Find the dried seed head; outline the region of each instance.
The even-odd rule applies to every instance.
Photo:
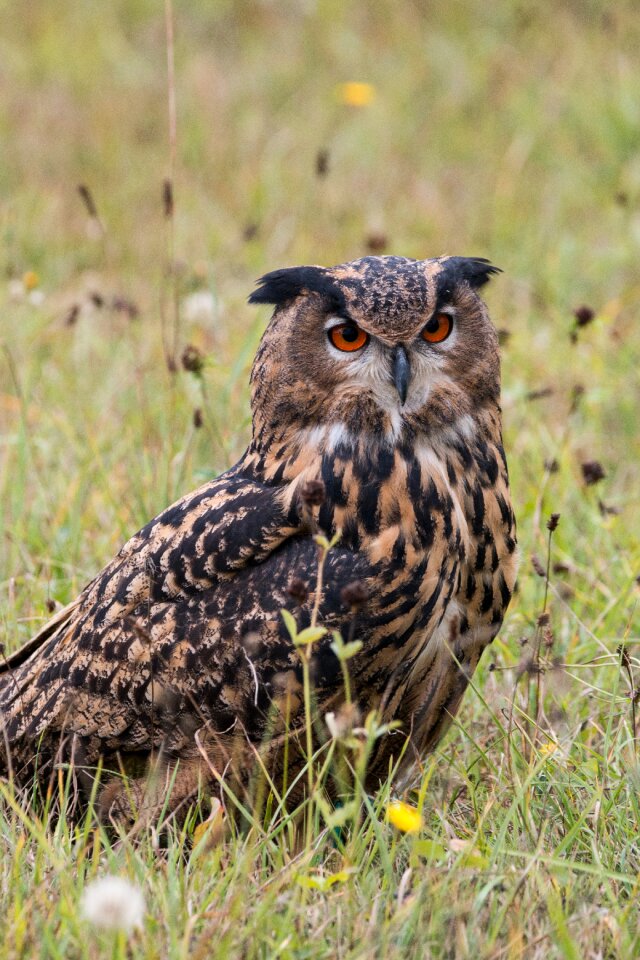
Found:
[[[389,243],[387,235],[381,232],[375,232],[368,235],[365,241],[366,249],[373,254],[380,254],[387,248]]]
[[[316,175],[320,178],[325,177],[329,171],[329,153],[327,149],[320,149],[316,155],[315,166]]]
[[[91,192],[85,184],[79,184],[77,190],[84,204],[88,214],[93,219],[98,219],[97,209]]]
[[[104,296],[98,291],[94,291],[90,293],[89,298],[92,304],[98,309],[104,308],[105,303]]]
[[[532,657],[524,662],[522,665],[522,671],[526,673],[531,676],[535,676],[540,674],[544,671],[540,664],[536,659]]]
[[[606,472],[600,462],[595,460],[583,462],[581,466],[584,481],[587,486],[595,485],[596,484],[606,477]]]
[[[306,481],[302,486],[300,492],[300,496],[304,504],[309,507],[320,506],[324,503],[326,495],[325,485],[322,480],[316,479]]]
[[[577,327],[582,327],[586,326],[592,322],[596,315],[594,310],[585,304],[574,309],[573,314],[574,315]]]
[[[203,425],[203,416],[201,408],[196,408],[193,412],[193,425],[195,429],[200,429]]]
[[[544,461],[544,466],[548,473],[554,474],[560,471],[559,463],[557,459],[553,458]]]
[[[551,533],[557,529],[561,515],[558,513],[552,513],[547,523],[547,528]]]
[[[247,243],[255,239],[258,235],[259,229],[259,225],[253,222],[249,222],[245,227],[242,234],[243,238]]]
[[[183,368],[187,371],[193,373],[197,376],[201,375],[204,368],[205,360],[204,356],[196,345],[189,344],[184,349],[181,360]]]
[[[77,322],[80,312],[80,306],[77,304],[73,304],[69,309],[65,317],[65,322],[64,320],[66,326],[74,326]]]
[[[619,644],[616,649],[616,652],[620,658],[621,665],[625,666],[627,668],[631,668],[631,662],[628,651],[623,644]]]
[[[116,931],[121,930],[126,933],[142,926],[145,910],[144,898],[141,890],[122,877],[114,876],[106,876],[92,882],[85,888],[81,902],[81,912],[84,919],[99,929]]]
[[[570,412],[574,413],[578,409],[581,399],[585,392],[585,387],[581,384],[577,384],[572,388],[571,395],[571,399]]]
[[[51,598],[47,598],[46,603],[46,608],[49,613],[53,613],[55,610],[56,606],[55,601]]]
[[[552,387],[543,387],[528,392],[525,396],[526,400],[532,401],[546,398],[553,395],[554,391]]]
[[[600,512],[603,517],[610,516],[616,516],[620,514],[620,508],[614,505],[609,505],[599,499],[598,502],[598,507]]]
[[[295,600],[296,603],[300,605],[304,604],[308,597],[309,591],[308,585],[301,577],[292,577],[287,588],[287,592],[291,598]]]
[[[116,312],[123,313],[127,316],[129,320],[134,320],[138,318],[139,314],[139,308],[134,302],[127,298],[122,296],[114,296],[111,302],[111,309]]]
[[[550,623],[550,614],[547,612],[543,612],[537,617],[537,622],[538,626],[543,627],[547,627]]]
[[[340,596],[342,602],[353,610],[359,610],[369,598],[369,592],[364,582],[360,580],[349,582],[342,590]]]
[[[534,570],[537,575],[541,577],[546,577],[546,571],[544,566],[536,554],[532,554],[531,558],[531,562]]]
[[[162,195],[164,214],[166,218],[172,218],[174,211],[174,201],[172,180],[166,178],[163,182],[163,191]]]

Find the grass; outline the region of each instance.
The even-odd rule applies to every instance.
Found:
[[[69,601],[135,529],[176,496],[227,467],[241,453],[248,436],[247,374],[266,316],[244,305],[256,275],[283,264],[341,262],[374,248],[415,257],[450,253],[488,255],[506,271],[486,293],[495,324],[508,334],[503,350],[505,435],[523,555],[518,590],[503,631],[485,657],[452,731],[423,768],[419,792],[406,798],[422,810],[422,832],[404,835],[385,821],[386,792],[369,799],[345,851],[320,824],[300,850],[269,817],[216,846],[175,840],[162,850],[152,832],[132,842],[108,840],[90,818],[75,827],[63,816],[49,824],[6,794],[1,809],[1,956],[13,957],[431,957],[633,957],[639,954],[638,766],[633,703],[638,662],[640,319],[640,109],[637,92],[640,22],[632,1],[452,3],[351,4],[287,2],[174,4],[176,93],[175,216],[167,218],[161,186],[172,170],[167,117],[165,10],[154,0],[38,3],[5,18],[0,49],[0,229],[1,313],[0,400],[0,612],[5,649],[14,649],[47,618],[50,605]],[[128,940],[88,930],[78,910],[87,882],[106,873],[122,874],[141,887],[148,903],[144,926]],[[203,375],[166,369],[164,341],[195,345],[205,356]],[[536,574],[530,555],[546,566],[550,513],[562,514],[551,544],[549,647],[536,624],[544,605],[545,579]],[[361,108],[341,103],[338,83],[372,83],[375,99]],[[193,291],[212,293],[213,314],[198,317],[186,300]],[[581,465],[599,460],[606,478],[587,487]],[[590,305],[596,318],[570,338],[579,306]],[[88,186],[99,216],[90,217],[77,185]],[[325,151],[329,170],[318,176],[318,154]],[[548,669],[537,675],[538,649]]]

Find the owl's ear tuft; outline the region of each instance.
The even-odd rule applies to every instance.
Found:
[[[328,272],[323,267],[309,266],[280,269],[266,274],[257,281],[257,288],[248,298],[249,304],[271,304],[279,306],[294,299],[302,293],[317,293],[329,300],[332,309],[340,310],[344,308],[344,298],[342,292]]]
[[[466,282],[474,289],[478,289],[486,284],[494,274],[501,273],[501,269],[493,265],[485,258],[448,257],[442,264],[442,270],[438,277],[438,285],[441,290],[451,289],[459,283]]]

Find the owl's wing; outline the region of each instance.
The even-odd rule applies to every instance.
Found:
[[[103,747],[128,750],[151,749],[172,721],[158,727],[158,718],[165,713],[209,721],[219,730],[238,719],[258,736],[279,676],[299,669],[299,658],[282,624],[281,608],[293,605],[286,589],[294,573],[313,579],[317,568],[317,546],[307,532],[296,505],[286,505],[281,488],[265,486],[234,472],[180,500],[137,533],[84,592],[63,621],[41,631],[38,645],[28,645],[26,658],[0,682],[0,706],[8,735],[20,758],[27,758],[35,739],[64,729],[86,738],[94,746],[85,752],[90,756]],[[340,630],[350,617],[339,596],[348,580],[368,575],[363,559],[349,550],[337,550],[331,556],[321,609],[322,620]],[[340,665],[325,657],[319,664],[318,682],[329,689]],[[310,621],[312,598],[298,612],[301,628]]]
[[[252,563],[259,563],[288,538],[304,532],[304,523],[297,502],[286,503],[282,487],[267,485],[248,478],[236,467],[177,501],[158,515],[128,541],[113,560],[85,588],[79,597],[57,612],[30,640],[0,663],[0,674],[20,666],[45,643],[82,619],[96,626],[115,622],[125,617],[142,602],[152,603],[164,599],[185,599],[233,577],[235,572]]]

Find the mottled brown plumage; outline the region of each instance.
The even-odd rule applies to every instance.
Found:
[[[383,720],[400,720],[402,733],[382,739],[368,771],[372,788],[407,744],[404,768],[431,749],[447,728],[482,652],[500,628],[516,577],[515,531],[500,431],[498,339],[477,291],[495,270],[484,260],[457,258],[416,261],[393,257],[370,257],[334,268],[308,267],[277,271],[264,277],[250,300],[276,307],[255,359],[252,376],[253,437],[239,464],[167,509],[134,536],[76,600],[9,661],[0,680],[0,703],[13,773],[22,780],[34,770],[37,752],[41,772],[57,758],[117,769],[121,756],[162,754],[167,778],[174,760],[181,759],[171,805],[215,780],[212,770],[245,783],[258,748],[274,771],[280,762],[285,713],[295,731],[301,712],[300,663],[279,613],[289,608],[302,628],[310,622],[313,601],[293,578],[314,586],[319,552],[311,534],[315,522],[329,535],[343,531],[327,560],[318,620],[332,630],[351,631],[364,645],[350,664],[354,696],[363,713],[377,707]],[[341,670],[327,637],[315,646],[312,676],[321,713],[338,708],[343,695]],[[306,480],[324,481],[325,501],[311,508],[299,496]],[[335,326],[367,342],[359,349],[338,350],[330,337]],[[121,812],[121,787],[111,785],[103,795],[104,811]],[[354,605],[342,591],[355,580],[365,584],[368,600]],[[422,334],[439,321],[452,332],[441,342],[427,342]]]

